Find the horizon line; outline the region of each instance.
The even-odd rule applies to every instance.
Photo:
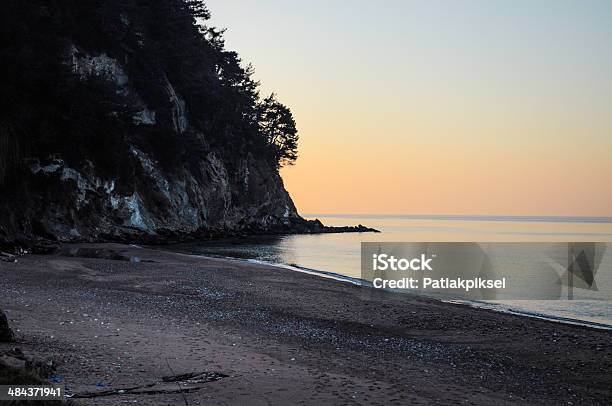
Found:
[[[397,218],[418,219],[459,220],[500,221],[518,221],[565,222],[609,223],[612,223],[612,216],[582,216],[550,215],[486,215],[452,214],[384,214],[362,213],[306,213],[301,215],[304,217],[336,217],[347,218],[352,217],[377,218]]]

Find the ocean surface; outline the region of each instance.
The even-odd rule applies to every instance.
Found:
[[[511,217],[475,216],[405,216],[305,215],[310,219],[317,218],[327,225],[339,226],[361,224],[378,229],[382,233],[352,233],[309,235],[292,235],[276,237],[255,237],[242,240],[208,242],[183,246],[178,249],[196,254],[247,259],[285,265],[289,268],[329,273],[348,278],[360,278],[361,259],[360,254],[361,242],[601,242],[612,243],[612,217]],[[461,302],[465,304],[534,317],[541,317],[569,323],[587,324],[601,328],[612,328],[612,244],[603,257],[597,277],[598,289],[574,289],[573,300],[531,300]],[[511,260],[516,264],[529,266],[529,254],[518,252]]]

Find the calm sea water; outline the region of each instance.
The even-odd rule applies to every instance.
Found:
[[[357,233],[306,235],[294,235],[270,238],[259,237],[237,241],[222,241],[192,245],[181,248],[197,254],[250,259],[333,273],[355,278],[360,278],[360,252],[361,242],[539,242],[576,242],[583,241],[612,243],[612,218],[595,217],[591,218],[557,217],[419,216],[396,216],[308,215],[307,218],[319,218],[324,224],[337,226],[362,224],[379,229],[382,233]],[[612,297],[601,291],[596,292],[574,289],[574,300],[480,302],[471,304],[515,313],[552,318],[569,322],[573,320],[612,327]],[[598,276],[600,286],[612,286],[612,249],[608,249],[602,262]],[[515,261],[528,261],[527,256],[517,253]]]

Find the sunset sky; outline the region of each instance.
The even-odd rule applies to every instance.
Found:
[[[238,51],[244,61],[253,63],[264,94],[275,90],[280,100],[292,109],[300,132],[300,157],[295,166],[281,170],[285,183],[301,213],[459,214],[538,215],[612,215],[612,1],[366,1],[207,0],[214,26],[227,27],[226,47]]]

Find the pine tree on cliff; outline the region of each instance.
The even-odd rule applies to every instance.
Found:
[[[274,155],[274,159],[278,166],[293,165],[298,156],[297,154],[298,140],[299,138],[295,121],[289,108],[277,101],[274,92],[258,104],[257,109],[258,114],[257,119],[260,131],[265,137],[269,147]]]

